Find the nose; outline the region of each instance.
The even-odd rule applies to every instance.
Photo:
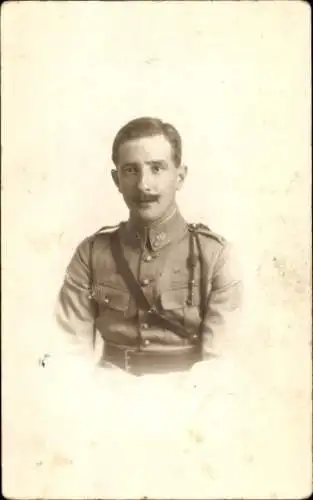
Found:
[[[143,168],[140,173],[137,186],[139,191],[145,192],[149,192],[151,191],[152,181],[152,176],[148,169]]]

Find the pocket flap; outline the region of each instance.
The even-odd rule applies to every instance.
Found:
[[[128,291],[116,288],[106,284],[95,284],[93,290],[93,294],[96,301],[100,304],[105,305],[109,308],[121,311],[125,311],[129,308],[130,296]]]
[[[189,294],[188,287],[185,286],[181,288],[170,289],[162,292],[161,295],[161,304],[164,310],[170,310],[188,307],[188,305],[194,306],[199,305],[200,296],[199,293],[199,287],[194,287],[193,299],[191,304],[188,304]]]

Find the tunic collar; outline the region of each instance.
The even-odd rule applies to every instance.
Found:
[[[186,222],[176,206],[172,213],[161,220],[153,223],[148,226],[145,226],[135,221],[130,217],[126,223],[123,223],[121,228],[123,233],[124,239],[134,246],[138,246],[138,242],[143,247],[149,241],[151,248],[155,251],[159,250],[173,241],[177,241],[181,239],[187,231],[188,227]]]

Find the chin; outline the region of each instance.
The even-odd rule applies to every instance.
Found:
[[[157,220],[161,218],[163,216],[158,214],[153,214],[145,213],[141,211],[136,214],[138,218],[145,222],[152,222]]]
[[[145,210],[141,209],[142,210],[137,210],[133,212],[133,215],[138,219],[139,219],[144,222],[153,222],[158,220],[163,217],[163,213],[160,213],[149,210]]]

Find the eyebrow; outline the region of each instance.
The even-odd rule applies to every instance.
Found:
[[[121,166],[122,169],[130,166],[132,167],[134,166],[138,166],[138,163],[134,162],[129,162],[127,163],[126,163],[122,165]]]
[[[167,162],[163,160],[153,160],[146,162],[147,164],[151,166],[151,165],[160,164],[164,166],[167,166]]]
[[[156,164],[160,164],[163,166],[167,166],[167,162],[163,160],[159,160],[155,159],[157,160],[152,160],[145,162],[147,165],[152,166]],[[122,169],[128,167],[137,167],[138,165],[138,163],[136,162],[129,162],[122,165],[121,166]]]

